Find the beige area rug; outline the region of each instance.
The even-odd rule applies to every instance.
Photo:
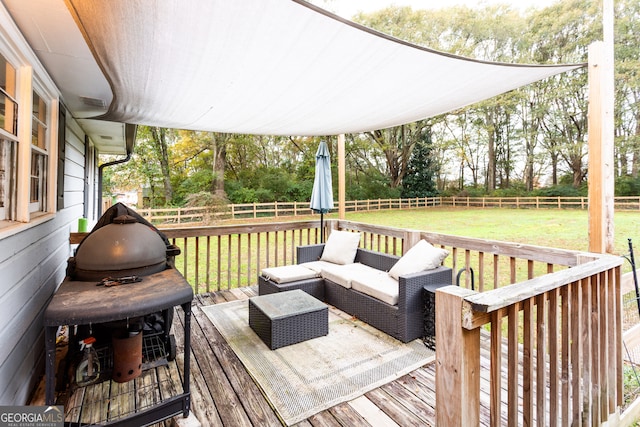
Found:
[[[435,355],[419,340],[404,344],[360,321],[354,319],[333,307],[329,307],[329,335],[274,350],[269,349],[248,325],[248,302],[244,300],[207,306],[202,309],[232,348],[261,389],[282,420],[288,425],[294,424],[330,407],[355,398],[434,360]]]

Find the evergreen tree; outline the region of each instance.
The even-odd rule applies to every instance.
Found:
[[[401,197],[405,198],[426,197],[430,197],[437,194],[434,178],[437,171],[436,163],[431,153],[432,149],[431,127],[427,126],[422,129],[412,152],[408,165],[407,172],[402,181],[402,190]]]

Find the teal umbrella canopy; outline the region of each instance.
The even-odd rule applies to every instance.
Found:
[[[310,207],[314,212],[321,214],[321,240],[324,235],[323,228],[323,214],[334,208],[333,201],[333,196],[331,170],[329,150],[325,141],[321,141],[316,152],[316,162],[314,183],[311,196]]]

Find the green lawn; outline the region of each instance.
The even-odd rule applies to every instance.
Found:
[[[379,225],[428,231],[465,237],[481,238],[565,249],[588,251],[588,220],[586,211],[547,209],[542,210],[524,209],[499,209],[433,208],[410,210],[392,210],[363,213],[347,213],[347,220]],[[198,292],[250,285],[258,272],[257,255],[253,253],[250,266],[245,252],[248,245],[247,237],[242,235],[240,244],[243,249],[238,252],[238,238],[234,237],[231,243],[225,237],[220,241],[221,259],[217,263],[217,251],[212,248],[210,255],[211,270],[209,280],[207,276],[206,240],[202,240],[198,252],[195,248],[195,239],[190,238],[186,250],[189,254],[188,267],[184,268],[184,253],[176,259],[176,265],[192,284],[198,282]],[[632,238],[635,246],[635,254],[640,266],[640,212],[616,212],[615,217],[615,254],[625,256],[628,252],[627,238]],[[279,218],[278,221],[319,220],[319,215],[299,217]],[[288,247],[286,264],[293,262],[292,248]],[[198,281],[196,277],[195,252],[199,253]],[[337,209],[324,216],[329,219],[337,219]],[[270,245],[271,257],[275,260],[275,239]],[[623,263],[623,272],[630,271],[630,264]],[[284,251],[281,240],[278,246],[281,258]],[[212,247],[219,243],[214,236],[211,242]],[[528,272],[524,269],[518,273],[525,277]],[[242,224],[256,221],[243,220]],[[267,246],[267,242],[263,242],[263,251]],[[178,245],[183,245],[182,240],[178,239]],[[253,248],[257,244],[254,235]],[[262,262],[267,258],[263,253]],[[279,264],[286,263],[280,259]]]
[[[588,251],[588,212],[583,210],[529,209],[496,209],[429,208],[420,210],[380,211],[365,213],[347,213],[346,219],[359,222],[428,231],[467,237],[473,237],[576,250]],[[614,217],[615,237],[615,254],[628,254],[628,237],[633,240],[635,256],[640,258],[640,212],[616,212]],[[337,213],[332,213],[326,218],[337,218]]]

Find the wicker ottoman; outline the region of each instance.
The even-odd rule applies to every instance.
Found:
[[[249,299],[249,325],[271,350],[329,334],[328,333],[328,306],[301,290],[297,289],[289,291],[253,297]]]

